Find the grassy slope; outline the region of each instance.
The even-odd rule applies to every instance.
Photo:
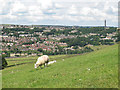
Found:
[[[33,62],[35,63],[37,59],[39,56],[30,56],[28,57],[13,58],[8,58],[6,59],[9,67],[10,64],[11,65],[20,64],[20,63]],[[48,56],[50,57],[50,60],[54,60],[55,58],[66,57],[66,55],[56,55],[52,56]],[[11,61],[11,60],[15,60],[16,61]]]
[[[38,88],[66,88],[70,87],[75,88],[79,87],[80,88],[114,88],[118,87],[118,45],[113,45],[115,46],[110,46],[98,51],[93,52],[86,54],[78,56],[65,59],[64,61],[60,60],[56,63],[51,65],[49,65],[49,67],[42,69],[35,69],[33,68],[33,64],[30,63],[30,64],[21,65],[13,67],[7,68],[4,70],[3,71],[3,88],[11,87],[14,88],[27,88],[31,87]],[[90,70],[86,69],[89,68]]]

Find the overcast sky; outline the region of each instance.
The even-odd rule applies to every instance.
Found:
[[[110,26],[118,26],[118,18],[117,20],[118,12],[118,0],[79,0],[0,0],[0,24],[17,24],[42,25],[70,25],[89,26],[102,26],[104,25],[104,21],[106,18],[107,22],[107,25]]]

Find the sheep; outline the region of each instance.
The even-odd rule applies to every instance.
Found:
[[[50,58],[46,55],[44,55],[40,57],[37,59],[36,65],[35,63],[35,67],[36,69],[39,65],[41,69],[42,64],[43,66],[44,64],[44,67],[48,65],[49,59]],[[45,64],[46,64],[46,65],[45,66]]]
[[[56,61],[55,59],[54,61],[50,61],[48,64],[48,65],[51,64],[55,63]]]

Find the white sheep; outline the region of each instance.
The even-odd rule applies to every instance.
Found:
[[[37,59],[36,65],[35,63],[35,67],[36,69],[39,65],[40,67],[40,69],[43,64],[45,68],[45,64],[48,65],[49,59],[50,58],[46,55],[44,55],[40,57]]]
[[[55,59],[54,61],[50,61],[48,64],[48,65],[51,64],[55,63],[56,61]]]

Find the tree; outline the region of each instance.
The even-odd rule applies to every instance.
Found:
[[[5,56],[4,55],[0,55],[0,59],[2,59],[2,65],[0,62],[0,69],[4,69],[8,64],[6,60],[5,61]]]
[[[19,51],[21,57],[21,55],[22,51]]]
[[[78,49],[78,46],[74,46],[73,49]]]
[[[8,47],[9,51],[11,47],[9,44]]]
[[[18,48],[14,48],[14,52],[15,54],[19,52]]]
[[[43,52],[43,50],[44,49],[40,48],[36,51]]]
[[[116,36],[117,38],[116,42],[119,42],[120,40],[120,32],[118,32]]]

